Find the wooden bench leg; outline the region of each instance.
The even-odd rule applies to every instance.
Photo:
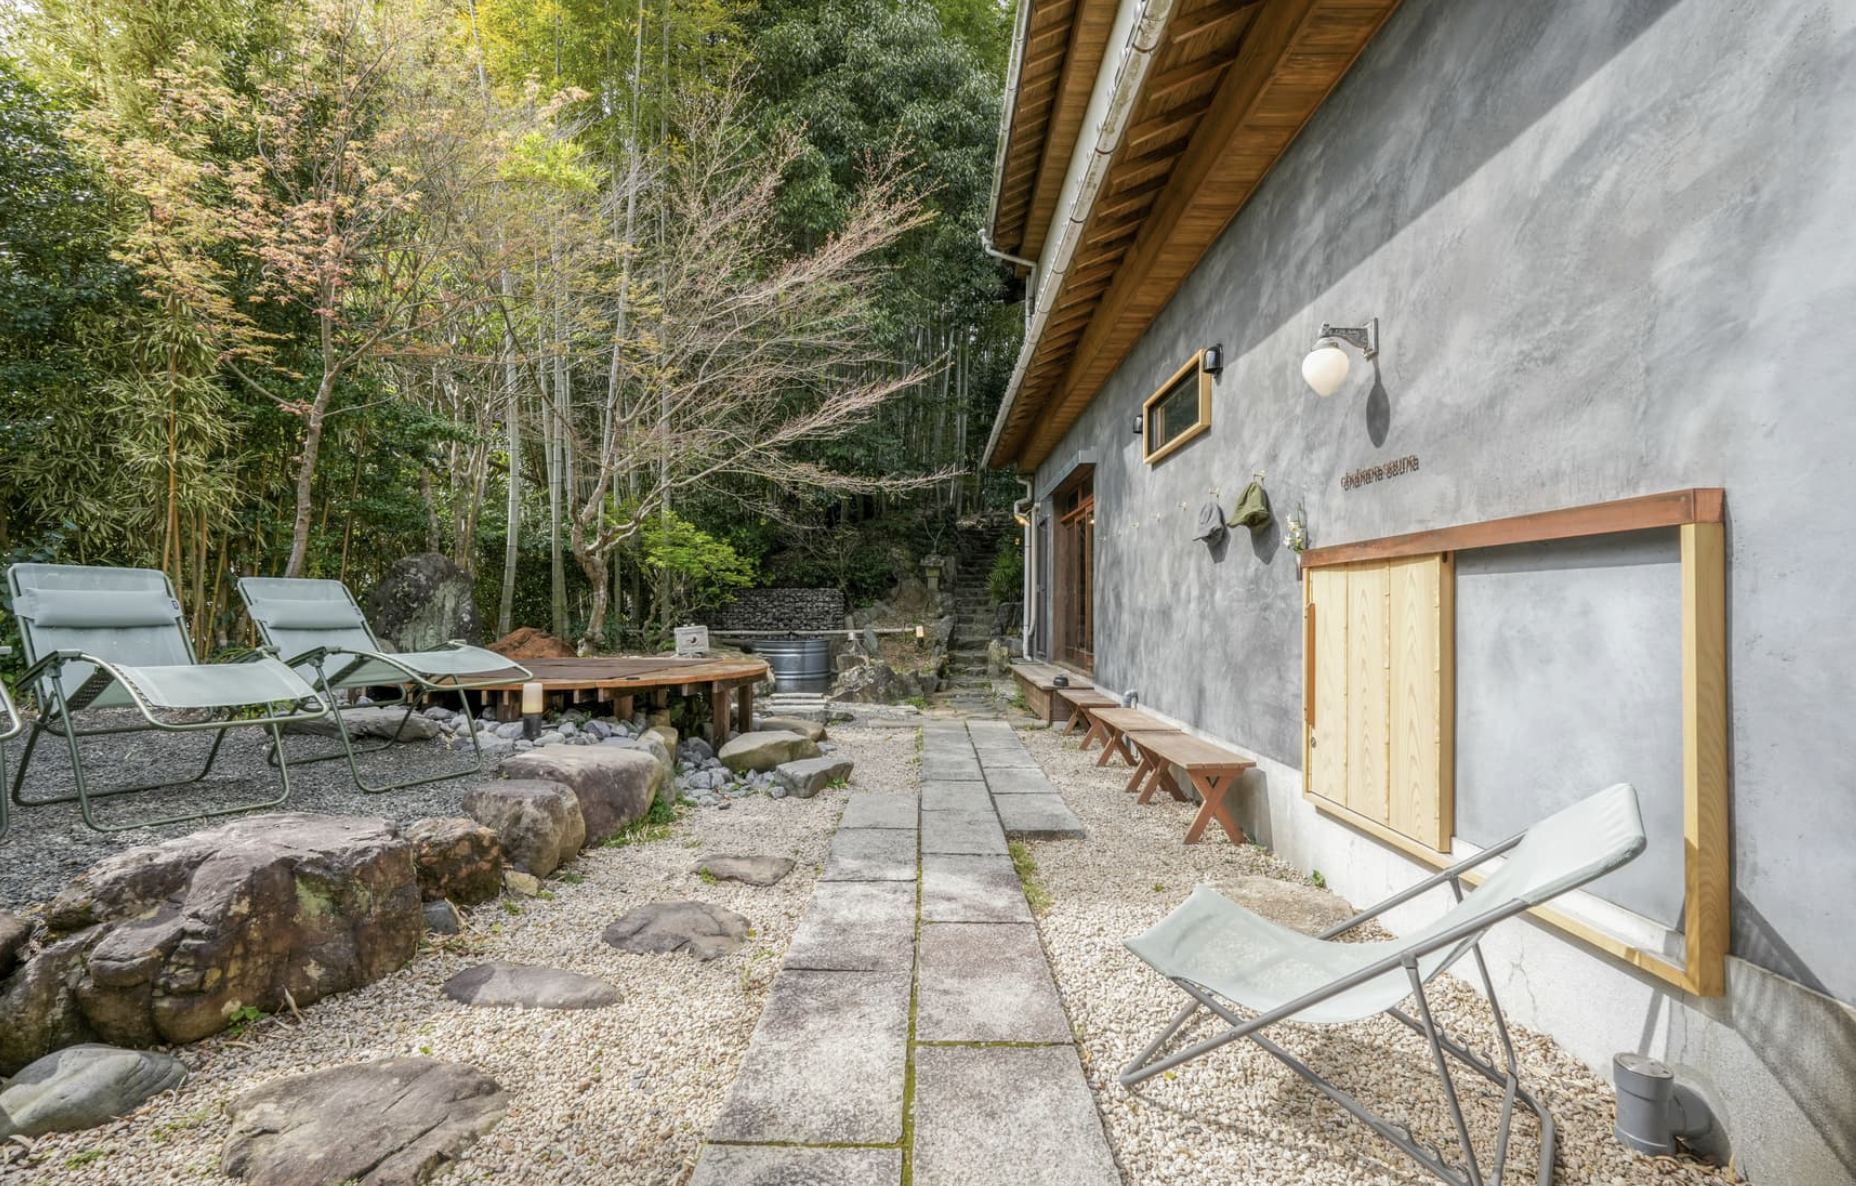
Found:
[[[737,726],[738,732],[745,733],[754,730],[754,686],[751,682],[739,686],[736,695]]]
[[[1172,763],[1157,760],[1152,767],[1153,772],[1146,787],[1138,801],[1142,803],[1149,803],[1155,791],[1164,788],[1177,802],[1190,802],[1189,798],[1179,786],[1172,772]]]
[[[1140,788],[1145,780],[1156,771],[1156,767],[1150,754],[1143,750],[1141,754],[1141,760],[1125,785],[1124,791],[1133,792]],[[1144,792],[1138,801],[1145,803],[1150,792]]]
[[[1199,841],[1211,820],[1216,819],[1234,844],[1241,845],[1248,842],[1242,829],[1236,824],[1224,802],[1224,794],[1236,780],[1237,775],[1227,774],[1221,776],[1197,773],[1189,770],[1187,774],[1203,799],[1203,805],[1186,833],[1185,843],[1192,844]]]
[[[1067,737],[1078,731],[1079,724],[1087,726],[1087,718],[1080,708],[1073,711],[1061,734],[1062,737]]]
[[[710,695],[712,719],[711,723],[714,745],[718,750],[729,738],[730,734],[731,704],[732,698],[731,690],[721,683],[713,683],[710,689]]]
[[[1118,754],[1130,765],[1139,765],[1138,760],[1129,749],[1125,734],[1118,733],[1111,728],[1104,731],[1104,747],[1095,764],[1098,767],[1106,766],[1113,757]]]
[[[1099,742],[1107,746],[1107,734],[1105,726],[1086,711],[1082,710],[1089,724],[1082,741],[1079,746],[1079,752],[1087,752],[1093,743]]]

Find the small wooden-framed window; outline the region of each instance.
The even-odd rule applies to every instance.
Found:
[[[1204,352],[1199,351],[1144,402],[1142,422],[1145,461],[1152,465],[1210,429],[1212,409],[1212,376],[1203,368]]]

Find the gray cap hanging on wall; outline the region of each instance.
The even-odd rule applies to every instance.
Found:
[[[1226,532],[1226,526],[1221,506],[1215,501],[1211,501],[1203,505],[1198,517],[1198,523],[1194,538],[1214,545],[1223,538]]]

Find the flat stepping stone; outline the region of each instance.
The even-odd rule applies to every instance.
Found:
[[[921,852],[926,853],[972,855],[1007,855],[1007,844],[997,816],[989,810],[984,812],[926,812],[923,818]]]
[[[917,827],[921,802],[916,796],[905,794],[881,794],[869,793],[854,795],[849,801],[839,824],[840,828],[874,828],[913,829]]]
[[[921,930],[916,1030],[917,1042],[1070,1042],[1072,1034],[1049,973],[1045,955],[1033,924],[954,923],[926,925]]]
[[[810,1148],[709,1145],[705,1149],[688,1186],[896,1186],[901,1176],[901,1153],[897,1150],[845,1148]]]
[[[1039,768],[1003,767],[988,765],[986,772],[986,782],[992,794],[1001,796],[1010,795],[1052,795],[1058,792]]]
[[[716,756],[735,774],[770,771],[784,763],[818,757],[820,753],[817,743],[798,734],[779,730],[770,730],[738,734],[722,745]]]
[[[920,909],[923,923],[1031,923],[1033,919],[1016,872],[1007,856],[923,855]]]
[[[96,1127],[136,1110],[155,1095],[180,1085],[187,1076],[186,1067],[170,1055],[86,1043],[59,1050],[27,1064],[0,1093],[0,1142],[16,1135],[30,1138],[54,1132],[76,1132]]]
[[[915,832],[896,829],[846,829],[841,827],[834,837],[829,855],[820,876],[820,881],[914,881],[917,869],[917,846]]]
[[[1036,770],[1040,769],[1038,762],[1021,744],[1014,743],[1013,747],[985,748],[978,748],[976,752],[981,765],[989,777],[998,769],[1025,769]]]
[[[604,1007],[616,1003],[620,996],[618,989],[609,983],[593,977],[554,968],[494,962],[466,967],[445,982],[442,992],[451,999],[473,1007],[492,1008],[588,1009]]]
[[[937,780],[923,783],[922,808],[924,812],[947,811],[984,812],[992,809],[992,799],[985,783],[980,781],[953,781]]]
[[[420,1186],[501,1121],[506,1110],[507,1098],[498,1084],[474,1067],[409,1056],[351,1065],[275,1081],[237,1098],[226,1108],[233,1128],[221,1154],[220,1167],[225,1174],[262,1186],[302,1186],[306,1183],[366,1182],[367,1186]]]
[[[1068,1045],[1041,1047],[918,1047],[916,1054],[913,1171],[914,1186],[1120,1186],[1121,1178],[1106,1141],[1095,1105],[1073,1046]]]
[[[1084,839],[1087,833],[1081,822],[1057,793],[1047,795],[1027,794],[1002,795],[994,800],[1003,830],[1009,838],[1043,840]]]
[[[719,854],[702,857],[691,871],[700,874],[706,872],[718,880],[730,880],[763,887],[774,885],[787,876],[795,866],[794,859],[782,857]]]
[[[708,960],[735,950],[746,941],[750,927],[747,919],[734,911],[708,903],[687,901],[643,905],[607,927],[601,939],[609,945],[628,952],[648,954],[663,954],[684,951],[701,960]]]
[[[823,971],[911,971],[914,965],[915,886],[903,881],[843,881],[818,883],[809,906],[793,936],[784,963],[784,968]]]
[[[747,1143],[834,1144],[893,1144],[900,1141],[912,976],[903,972],[813,972],[789,970],[777,976],[725,1106],[709,1136],[712,1141]]]

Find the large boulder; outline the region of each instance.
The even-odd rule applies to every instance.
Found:
[[[164,1054],[119,1049],[104,1045],[84,1044],[61,1049],[31,1063],[0,1092],[0,1142],[16,1135],[35,1137],[46,1133],[83,1131],[128,1114],[160,1092],[179,1086],[188,1072],[179,1060]]]
[[[83,1015],[75,989],[89,949],[104,935],[104,928],[94,926],[45,945],[0,986],[0,1075],[10,1075],[53,1051],[97,1037]]]
[[[489,645],[488,649],[506,657],[517,660],[532,659],[575,658],[577,654],[571,645],[549,632],[531,627],[521,627]]]
[[[739,734],[726,742],[717,753],[719,758],[734,774],[769,771],[784,763],[819,756],[820,751],[816,743],[796,733],[774,730]]]
[[[413,849],[414,865],[422,898],[426,901],[445,900],[471,906],[492,899],[500,893],[504,858],[503,847],[497,831],[467,818],[427,818],[408,825],[403,834]]]
[[[405,706],[360,706],[342,710],[339,724],[333,714],[307,720],[296,721],[282,727],[285,733],[322,736],[336,738],[344,725],[350,737],[359,740],[365,739],[396,740],[404,742],[430,740],[439,736],[442,730],[438,721],[415,712],[409,716]]]
[[[827,730],[822,723],[797,717],[787,716],[762,716],[755,719],[754,726],[757,731],[780,731],[796,733],[814,742],[822,742],[828,739]]]
[[[18,964],[32,935],[32,925],[11,912],[0,911],[0,980],[4,980]]]
[[[401,652],[432,650],[453,639],[476,644],[483,638],[483,624],[474,602],[471,577],[441,553],[421,553],[398,561],[366,598],[365,612],[376,634]]]
[[[827,756],[784,763],[776,767],[773,772],[775,781],[788,797],[807,799],[815,796],[835,782],[848,779],[853,771],[853,761],[841,757]]]
[[[667,777],[664,766],[652,754],[638,750],[601,745],[597,746],[554,746],[518,754],[501,762],[497,771],[505,778],[546,780],[568,786],[577,797],[585,823],[586,838],[589,843],[602,843],[621,829],[645,816]]]
[[[223,1029],[231,1015],[246,1007],[272,1012],[368,984],[403,966],[416,952],[424,924],[410,847],[387,819],[288,813],[250,817],[174,840],[119,852],[79,876],[46,910],[49,944],[8,980],[0,996],[9,1025],[0,1028],[0,1054],[8,1071],[70,1042],[94,1038],[130,1048],[193,1041]]]
[[[634,738],[616,736],[608,738],[602,742],[603,746],[618,749],[628,749],[649,754],[659,763],[668,775],[674,770],[672,752],[665,747],[662,737],[652,729]]]
[[[359,1186],[421,1186],[503,1119],[508,1101],[500,1086],[475,1067],[416,1057],[402,1057],[340,1067],[274,1081],[236,1099],[226,1108],[233,1125],[219,1161],[222,1173],[261,1186],[329,1186],[334,1183],[355,1183]]]
[[[871,662],[841,671],[835,679],[830,694],[832,700],[860,703],[896,703],[912,696],[924,694],[920,681],[909,675],[897,672],[885,663]]]
[[[586,841],[587,831],[579,800],[571,789],[556,781],[540,779],[506,779],[481,783],[465,792],[462,807],[467,816],[497,833],[506,860],[519,871],[545,878],[562,863],[576,857]]]

